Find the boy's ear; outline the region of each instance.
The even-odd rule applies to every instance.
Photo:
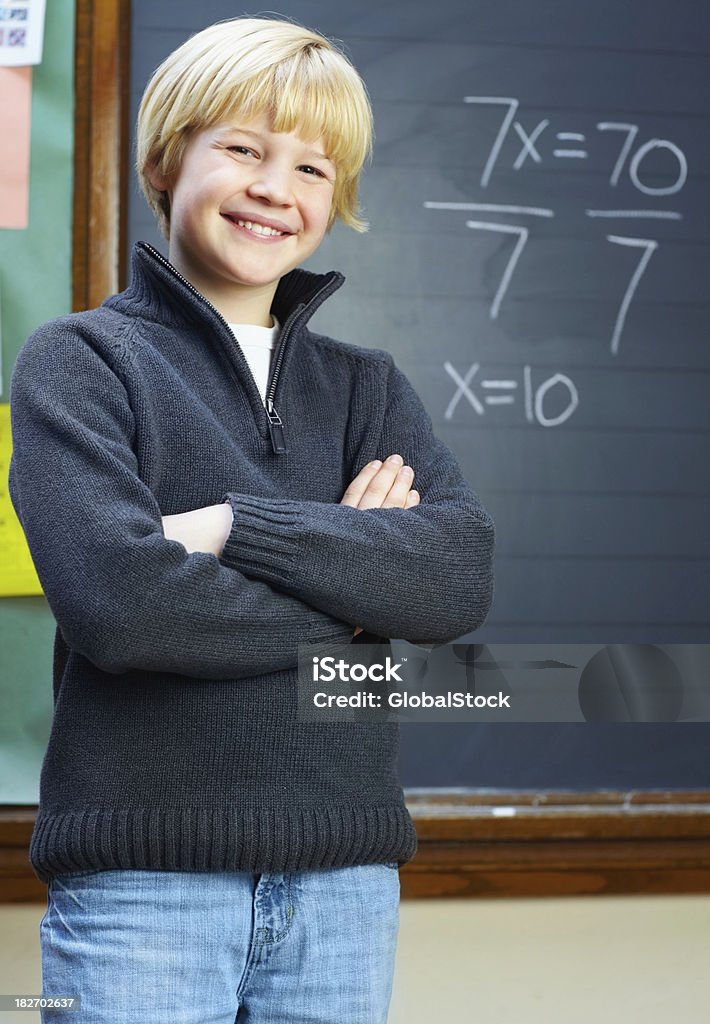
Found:
[[[146,176],[153,187],[158,191],[163,192],[168,190],[168,183],[166,177],[160,173],[158,169],[154,166],[146,168]]]

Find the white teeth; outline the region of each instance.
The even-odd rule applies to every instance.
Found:
[[[240,226],[244,227],[255,233],[268,236],[285,234],[286,233],[273,228],[253,222],[241,220],[237,220],[236,223]]]

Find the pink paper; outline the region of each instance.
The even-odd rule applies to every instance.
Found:
[[[28,227],[29,205],[31,98],[32,67],[0,67],[0,228],[22,229]]]

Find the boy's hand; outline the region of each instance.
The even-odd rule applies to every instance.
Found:
[[[211,553],[219,557],[231,531],[233,516],[231,506],[226,503],[201,508],[177,514],[162,517],[163,532],[166,539],[178,541],[184,546],[188,553],[201,552]]]
[[[376,508],[410,508],[416,506],[420,500],[419,492],[410,488],[414,474],[411,467],[403,465],[403,458],[397,454],[390,456],[383,464],[378,461],[367,464],[354,479],[347,489],[340,503],[363,509]]]
[[[412,468],[404,465],[402,457],[396,454],[391,456],[383,463],[376,461],[366,465],[354,479],[347,489],[340,503],[363,509],[385,507],[412,508],[420,502],[419,491],[409,488],[414,476]],[[353,636],[357,636],[363,630],[359,626],[355,628]]]

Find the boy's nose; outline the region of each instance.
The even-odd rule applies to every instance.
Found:
[[[292,191],[287,176],[278,170],[265,171],[262,167],[261,172],[249,186],[247,190],[251,196],[267,200],[274,205],[292,205]]]

